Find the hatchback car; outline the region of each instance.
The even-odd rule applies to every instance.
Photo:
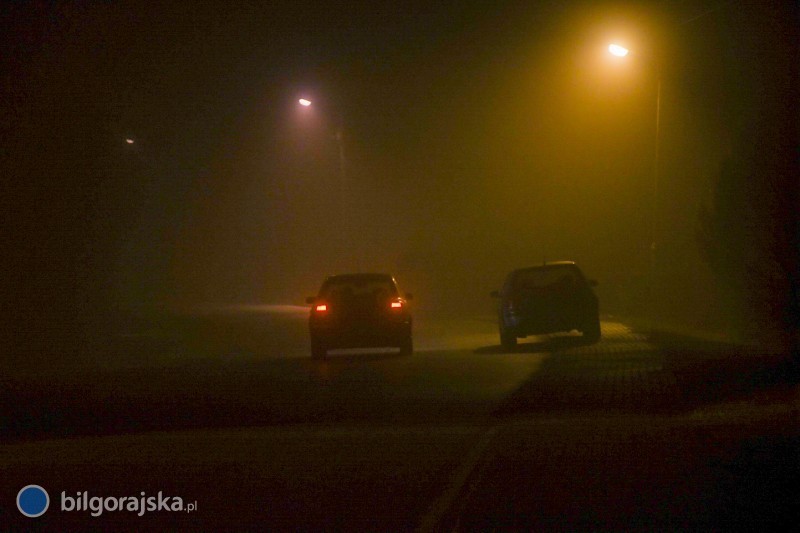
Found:
[[[330,276],[324,282],[317,296],[307,298],[307,303],[311,304],[309,323],[312,357],[322,358],[332,349],[379,347],[399,347],[401,354],[411,354],[413,349],[412,342],[412,318],[408,305],[411,295],[401,295],[394,277],[388,274],[370,274],[361,273]]]
[[[498,314],[500,340],[503,347],[513,349],[518,339],[531,335],[579,330],[588,342],[596,343],[600,338],[600,329],[598,300],[592,289],[597,283],[593,280],[587,280],[574,262],[560,261],[512,271],[507,277],[501,291],[493,291],[490,295],[500,299]]]

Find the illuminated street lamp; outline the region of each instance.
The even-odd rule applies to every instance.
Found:
[[[655,141],[653,175],[653,190],[650,251],[650,292],[649,299],[652,303],[655,299],[655,275],[657,259],[658,219],[659,203],[658,205],[659,182],[660,131],[660,122],[661,78],[659,69],[656,64],[655,68],[657,84],[655,113]],[[611,44],[607,47],[610,54],[621,58],[626,56],[630,53],[628,49],[618,44]],[[651,319],[655,317],[651,306]]]
[[[609,52],[613,55],[620,57],[625,57],[630,51],[626,48],[616,44],[610,44],[608,48]]]
[[[339,157],[339,164],[342,183],[342,189],[344,190],[346,179],[346,162],[343,143],[343,136],[342,127],[339,126],[334,136],[335,140],[337,141]],[[308,108],[312,106],[312,101],[305,98],[301,98],[297,100],[302,107]]]
[[[341,214],[341,219],[343,239],[345,246],[349,233],[347,226],[349,220],[347,210],[347,183],[346,162],[344,146],[344,141],[343,128],[340,122],[333,136],[337,144],[338,149],[340,178],[340,192]],[[311,108],[312,104],[311,100],[304,98],[300,98],[297,103],[304,108]]]

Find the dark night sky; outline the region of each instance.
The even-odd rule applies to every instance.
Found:
[[[765,123],[797,135],[796,106],[774,103],[797,100],[797,9],[789,3],[690,1],[633,3],[555,2],[426,2],[414,3],[274,2],[58,4],[12,2],[3,7],[4,194],[12,239],[10,288],[34,315],[42,305],[62,309],[148,304],[157,301],[302,301],[332,270],[392,270],[422,305],[478,305],[507,269],[546,259],[575,259],[603,283],[601,297],[622,306],[646,265],[654,138],[655,63],[659,63],[662,81],[662,222],[677,288],[691,292],[708,281],[692,241],[697,209],[710,195],[722,160],[760,115],[772,113]],[[348,216],[343,220],[338,202],[341,187],[335,131],[341,125],[346,156]],[[627,63],[612,64],[603,49],[611,38],[621,38],[641,54]],[[306,94],[315,99],[314,116],[301,116],[295,100]],[[706,300],[702,290],[687,299]]]

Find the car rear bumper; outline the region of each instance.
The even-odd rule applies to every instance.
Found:
[[[582,331],[598,320],[598,316],[590,317],[576,317],[550,316],[548,317],[514,317],[510,321],[507,316],[505,320],[501,320],[501,327],[508,332],[512,332],[516,337],[524,337],[530,335],[545,334],[577,330]]]
[[[310,332],[312,343],[321,344],[331,349],[340,348],[357,348],[395,346],[400,346],[411,333],[411,319],[399,321],[389,321],[377,323],[351,324],[345,325],[310,322]]]

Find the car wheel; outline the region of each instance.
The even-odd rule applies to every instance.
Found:
[[[327,347],[323,344],[318,341],[312,341],[311,346],[311,352],[312,358],[317,359],[324,359],[327,354]]]
[[[500,341],[503,348],[510,350],[515,348],[517,344],[517,338],[515,334],[504,329],[500,329]]]
[[[583,337],[587,342],[592,344],[596,343],[600,340],[601,336],[601,332],[600,323],[599,319],[595,319],[589,326],[584,327],[582,331]]]
[[[400,355],[411,355],[413,351],[413,341],[412,336],[410,333],[402,340],[400,347]]]

